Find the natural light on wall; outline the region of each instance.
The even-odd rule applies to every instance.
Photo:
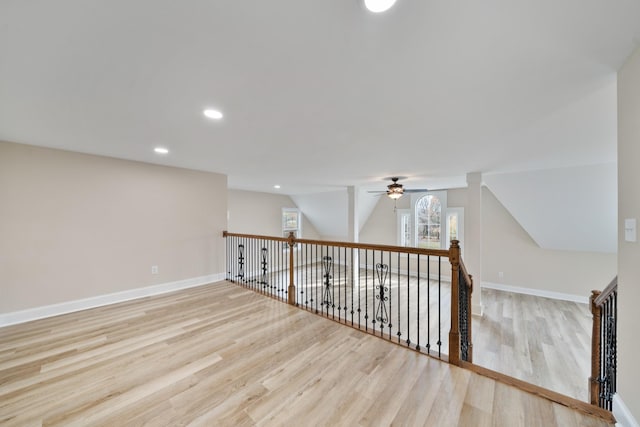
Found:
[[[365,7],[370,11],[376,13],[383,12],[387,10],[393,6],[396,0],[364,0]]]

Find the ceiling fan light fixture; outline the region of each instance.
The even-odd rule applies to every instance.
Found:
[[[397,181],[394,181],[393,184],[386,186],[388,187],[387,196],[392,199],[396,200],[403,196],[404,190],[403,186],[401,184],[397,184]]]
[[[370,11],[376,13],[384,12],[393,6],[396,0],[364,0],[365,7]]]

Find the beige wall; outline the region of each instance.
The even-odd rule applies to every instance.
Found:
[[[589,297],[591,289],[602,289],[615,276],[617,267],[617,258],[615,254],[548,250],[540,248],[494,196],[488,188],[482,187],[482,273],[483,281],[505,285]],[[396,225],[396,215],[393,211],[393,201],[382,197],[368,221],[361,230],[360,241],[366,243],[397,244]],[[454,189],[448,191],[447,200],[449,207],[467,207],[466,189]],[[409,198],[402,197],[398,204],[398,208],[409,208]],[[470,225],[465,214],[465,235],[469,232]],[[503,279],[498,277],[498,272],[503,272]]]
[[[638,48],[618,73],[618,181],[619,185],[618,198],[619,231],[618,246],[619,302],[618,343],[619,347],[618,392],[637,420],[640,420],[640,366],[637,361],[640,351],[640,342],[638,338],[638,325],[640,318],[638,306],[640,302],[640,242],[625,242],[624,237],[624,218],[635,218],[640,221],[640,169],[636,163],[640,158],[640,48]]]
[[[228,231],[236,233],[278,236],[282,236],[282,208],[298,208],[289,196],[267,193],[229,189],[228,194],[228,208],[229,212],[228,223]],[[302,237],[308,239],[319,239],[318,233],[303,213]]]
[[[364,243],[390,245],[398,245],[397,226],[397,216],[394,210],[394,201],[387,197],[381,196],[379,201],[374,208],[366,223],[363,225],[359,235],[359,242]],[[397,209],[410,209],[410,197],[401,197],[397,202]]]
[[[603,289],[617,273],[617,254],[552,250],[540,248],[496,198],[489,189],[484,187],[483,195],[483,281],[489,282],[588,297],[593,289]],[[501,280],[497,274],[502,271],[504,276]]]
[[[0,142],[0,313],[4,313],[224,272],[224,257],[221,233],[226,227],[226,176],[43,148]],[[151,275],[151,265],[158,265],[159,274]]]

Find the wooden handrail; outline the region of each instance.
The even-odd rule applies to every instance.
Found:
[[[378,250],[430,256],[436,256],[449,257],[450,251],[445,249],[429,249],[387,245],[369,244],[346,242],[322,240],[302,239],[294,238],[292,242],[296,243],[320,245],[359,249],[368,250]],[[223,230],[223,237],[238,237],[277,241],[284,242],[289,242],[289,237],[278,237],[259,235],[232,233]]]
[[[598,296],[595,298],[594,303],[599,308],[609,297],[614,291],[617,291],[618,283],[618,277],[616,276],[602,292],[596,291],[591,292],[597,292]]]
[[[466,267],[463,262],[461,258],[460,259],[460,269],[462,272],[465,278],[467,284],[470,289],[473,290],[473,280],[471,275],[467,272]]]

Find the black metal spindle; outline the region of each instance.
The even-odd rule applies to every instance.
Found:
[[[361,328],[361,281],[362,279],[360,269],[361,250],[359,248],[358,251],[358,257],[357,261],[358,267],[353,267],[358,269],[358,278],[357,282],[358,288],[358,310],[357,308],[358,316],[358,328]]]
[[[398,343],[400,343],[402,334],[401,329],[401,297],[400,293],[401,283],[400,273],[401,269],[401,255],[398,251],[397,270],[397,310],[397,320],[398,318],[397,331]]]
[[[368,250],[365,250],[365,318],[365,331],[368,331],[368,317],[369,319],[368,310],[368,270],[369,266],[368,259]]]
[[[427,343],[426,345],[427,353],[430,353],[431,343],[431,339],[430,335],[431,329],[430,322],[431,324],[430,305],[431,307],[430,290],[430,276],[431,278],[430,269],[431,261],[430,256],[427,256],[427,284],[426,288],[427,294]]]
[[[407,280],[407,337],[406,342],[407,346],[411,346],[410,333],[410,270],[410,257],[411,256],[407,255],[407,276],[406,274]]]
[[[441,310],[442,305],[441,304],[441,256],[438,256],[438,339],[437,343],[438,347],[438,356],[441,357],[442,345],[442,339]]]
[[[392,263],[391,252],[388,252],[389,279],[388,296],[389,301],[388,320],[388,339],[391,340],[392,328],[392,309],[393,305],[392,294]]]
[[[417,335],[416,350],[420,351],[420,290],[421,286],[420,269],[420,254],[417,254],[417,299],[416,322],[416,329]]]
[[[351,326],[355,325],[354,324],[354,296],[353,296],[355,285],[355,276],[356,268],[354,264],[354,249],[352,248],[350,249],[351,259],[351,287],[350,285],[351,291]]]

